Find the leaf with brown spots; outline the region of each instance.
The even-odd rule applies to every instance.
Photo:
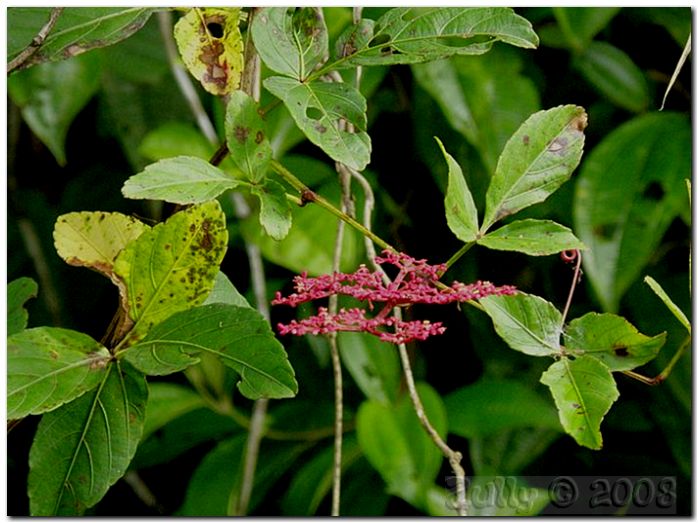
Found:
[[[259,183],[265,176],[272,157],[272,149],[268,137],[266,124],[258,111],[258,104],[247,94],[241,91],[237,91],[231,94],[227,108],[225,123],[226,135],[230,158],[234,164],[252,183]]]

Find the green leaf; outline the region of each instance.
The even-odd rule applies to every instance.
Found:
[[[573,65],[592,86],[604,97],[621,107],[634,112],[642,112],[646,110],[650,102],[649,90],[642,70],[632,61],[628,55],[616,47],[605,42],[593,42],[573,61]]]
[[[538,460],[546,451],[564,432],[559,420],[557,413],[553,408],[555,427],[547,428],[524,427],[502,431],[482,436],[475,436],[468,438],[469,450],[472,470],[472,474],[476,476],[481,475],[491,476],[496,475],[512,475],[521,474],[530,465]]]
[[[133,343],[144,336],[153,325],[161,322],[177,311],[185,310],[202,303],[211,291],[221,261],[227,249],[228,237],[225,216],[216,200],[187,208],[142,234],[119,254],[114,265],[114,272],[123,282],[120,289],[123,306],[135,324],[129,335],[129,343]]]
[[[292,224],[292,216],[290,204],[286,197],[286,191],[282,185],[272,180],[266,180],[264,184],[251,186],[251,192],[260,199],[260,206],[259,221],[267,235],[276,240],[283,240],[288,234]]]
[[[33,279],[26,277],[22,277],[10,282],[7,286],[7,337],[15,334],[25,329],[28,322],[28,314],[24,306],[27,301],[31,298],[35,298],[38,293],[38,285]]]
[[[650,276],[646,276],[644,279],[645,282],[662,301],[665,305],[682,325],[685,327],[689,335],[692,333],[692,329],[691,324],[683,312],[671,299],[664,290],[659,283]]]
[[[643,365],[654,358],[666,341],[666,332],[650,337],[639,333],[635,327],[622,317],[607,313],[602,314],[591,312],[570,322],[564,333],[565,351],[575,355],[590,355],[603,363],[612,371],[625,371]]]
[[[199,130],[192,125],[181,122],[170,122],[162,125],[149,132],[144,138],[139,147],[139,152],[146,158],[152,161],[160,160],[181,155],[192,156],[205,160],[209,159],[215,153],[215,148],[210,144]]]
[[[263,84],[272,94],[282,99],[298,126],[312,143],[318,146],[333,159],[343,163],[356,170],[363,170],[370,161],[371,145],[370,138],[366,132],[367,125],[366,116],[366,100],[355,88],[345,83],[336,83],[320,82],[302,83],[294,79],[275,76],[266,79]],[[340,120],[344,120],[354,128],[354,133],[340,127]]]
[[[570,229],[550,220],[525,219],[515,221],[505,225],[487,234],[478,240],[478,244],[488,248],[497,250],[521,252],[534,256],[543,256],[557,253],[566,250],[585,249],[584,244],[576,238]]]
[[[199,158],[188,156],[179,156],[172,158],[164,159],[146,167],[144,171],[128,178],[122,189],[122,193],[125,197],[135,199],[142,199],[163,200],[171,203],[184,204],[200,203],[212,200],[227,190],[236,187],[240,182],[230,177],[220,169]]]
[[[55,25],[41,46],[26,62],[26,66],[37,64],[47,61],[63,60],[91,49],[103,47],[119,42],[139,30],[147,21],[153,13],[161,8],[111,7],[68,7],[63,9]],[[8,44],[8,61],[12,59],[28,46],[48,20],[52,8],[16,7],[7,10]]]
[[[203,305],[206,305],[214,303],[220,303],[238,306],[241,307],[251,307],[249,303],[243,295],[241,295],[226,275],[221,271],[219,271],[215,279],[213,289],[203,303]]]
[[[603,139],[586,159],[576,185],[573,205],[574,229],[588,248],[583,260],[585,272],[605,311],[614,312],[618,310],[620,299],[639,276],[650,259],[655,253],[666,230],[687,203],[683,178],[691,177],[691,131],[688,119],[675,113],[651,113],[633,119],[619,127]]]
[[[21,108],[23,118],[32,131],[49,149],[61,166],[66,164],[65,142],[71,123],[99,89],[101,72],[101,63],[97,55],[86,55],[56,63],[47,63],[10,76],[7,83],[8,92],[13,102]]]
[[[447,153],[441,141],[436,138],[448,166],[448,185],[444,202],[448,226],[457,238],[464,242],[471,242],[477,238],[478,230],[478,222],[477,209],[460,166],[451,155]]]
[[[230,95],[226,111],[225,127],[226,131],[226,139],[231,160],[243,172],[247,179],[254,183],[260,182],[264,177],[272,157],[272,152],[265,123],[258,111],[258,106],[252,97],[242,91],[235,91]]]
[[[424,8],[407,7],[390,9],[375,22],[373,36],[364,47],[357,49],[349,58],[351,65],[380,65],[417,63],[435,60],[458,54],[464,55],[481,54],[489,50],[494,42],[499,41],[523,48],[535,48],[538,44],[538,38],[527,20],[515,14],[512,9],[499,7],[485,8],[443,7],[437,8]]]
[[[578,444],[595,450],[602,449],[602,440],[600,425],[603,418],[619,395],[614,379],[608,367],[595,358],[588,356],[583,356],[572,360],[564,358],[552,364],[539,380],[550,388],[559,413],[560,420],[566,432],[573,437]]]
[[[586,126],[587,119],[585,111],[579,106],[567,105],[535,113],[517,130],[507,143],[500,157],[486,196],[486,209],[481,231],[485,231],[495,222],[524,208],[544,200],[568,180],[580,160],[584,141],[583,131]]]
[[[141,440],[145,440],[149,436],[169,423],[187,413],[206,406],[204,399],[191,388],[172,383],[160,382],[148,383],[149,395],[145,415],[144,425]]]
[[[251,399],[292,397],[296,394],[298,387],[285,350],[275,337],[267,321],[255,309],[218,303],[207,305],[174,314],[151,330],[146,338],[126,351],[125,358],[144,373],[159,375],[172,373],[197,362],[196,354],[202,351],[215,355],[227,366],[235,370],[241,377],[237,387],[243,395]]]
[[[71,403],[44,415],[39,425],[30,451],[28,487],[31,516],[79,515],[99,501],[107,491],[125,472],[135,452],[141,436],[147,399],[147,386],[143,376],[115,362],[109,365],[99,386]]]
[[[95,270],[110,278],[113,276],[113,267],[116,257],[128,244],[136,239],[151,227],[132,217],[119,213],[98,212],[75,212],[62,215],[57,219],[53,232],[54,244],[60,257],[70,265],[77,266],[84,266]]]
[[[513,517],[536,516],[550,503],[551,495],[547,489],[537,488],[528,486],[524,480],[513,475],[505,476],[476,476],[468,480],[466,491],[468,507],[468,517]],[[446,503],[453,504],[453,494],[449,493]],[[438,511],[438,497],[433,502]]]
[[[71,401],[97,386],[104,377],[105,368],[111,356],[107,349],[87,335],[66,329],[49,327],[40,327],[21,331],[9,337],[7,341],[7,419],[17,419],[32,414],[39,414],[50,411]]]
[[[592,41],[595,36],[608,25],[615,15],[620,11],[620,7],[553,7],[552,11],[564,36],[571,47],[576,50],[584,50]]]
[[[501,296],[488,296],[479,300],[485,311],[491,318],[496,331],[503,340],[513,349],[534,356],[548,356],[560,354],[560,336],[562,332],[562,315],[552,304],[537,296],[519,292],[515,295]]]
[[[175,24],[174,35],[182,60],[190,72],[209,93],[216,95],[226,95],[239,88],[244,63],[243,56],[243,40],[239,29],[240,13],[241,7],[229,7],[225,8],[213,7],[203,8],[195,7],[188,10],[184,16]]]
[[[395,400],[401,381],[401,368],[398,355],[393,345],[381,341],[375,337],[362,333],[343,332],[338,335],[338,344],[342,361],[358,386],[367,398],[384,404],[388,404]]]
[[[528,385],[520,381],[483,378],[475,383],[459,389],[449,394],[444,400],[448,416],[450,432],[469,439],[475,437],[487,436],[518,428],[533,427],[560,430],[560,424],[555,410],[549,401],[544,399]]]
[[[251,30],[256,49],[266,65],[275,72],[291,77],[302,82],[312,73],[316,66],[322,63],[328,54],[328,34],[320,7],[267,7],[262,9],[254,17]]]

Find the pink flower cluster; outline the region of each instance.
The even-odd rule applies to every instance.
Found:
[[[278,324],[280,333],[297,335],[312,334],[316,335],[340,331],[355,331],[368,332],[390,343],[404,343],[415,340],[423,340],[432,335],[441,334],[446,330],[440,322],[398,320],[388,314],[394,307],[415,304],[442,304],[474,300],[490,295],[514,294],[516,288],[507,285],[498,287],[489,282],[478,281],[468,285],[453,281],[450,287],[435,286],[440,276],[446,269],[446,265],[430,265],[424,260],[417,260],[406,254],[385,250],[382,255],[375,258],[376,263],[393,265],[400,271],[390,284],[385,284],[379,271],[371,271],[363,264],[353,274],[337,273],[310,278],[304,273],[294,278],[295,292],[285,298],[278,291],[272,304],[296,306],[302,303],[335,295],[346,295],[368,303],[370,311],[374,309],[374,303],[384,303],[379,313],[372,318],[367,318],[365,309],[342,309],[332,316],[325,307],[320,307],[317,315],[299,321],[293,320],[288,325]]]

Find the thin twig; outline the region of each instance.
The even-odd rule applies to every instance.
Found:
[[[130,470],[125,475],[123,479],[132,489],[138,498],[148,507],[155,510],[160,514],[164,514],[164,507],[160,504],[155,496],[147,485],[136,471]]]
[[[575,250],[576,258],[577,258],[572,281],[569,292],[564,309],[562,315],[561,325],[564,325],[574,294],[577,283],[580,277],[580,269],[582,261],[582,255],[580,250]]]
[[[13,59],[7,64],[7,73],[8,75],[14,71],[27,65],[27,61],[41,48],[49,34],[55,25],[64,7],[54,7],[51,11],[49,19],[32,40],[29,45],[25,48]]]

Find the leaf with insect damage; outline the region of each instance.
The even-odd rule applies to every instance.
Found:
[[[38,285],[33,279],[26,277],[22,277],[10,282],[7,286],[7,336],[10,336],[26,328],[28,321],[28,313],[25,307],[26,301],[37,296],[38,289]]]

